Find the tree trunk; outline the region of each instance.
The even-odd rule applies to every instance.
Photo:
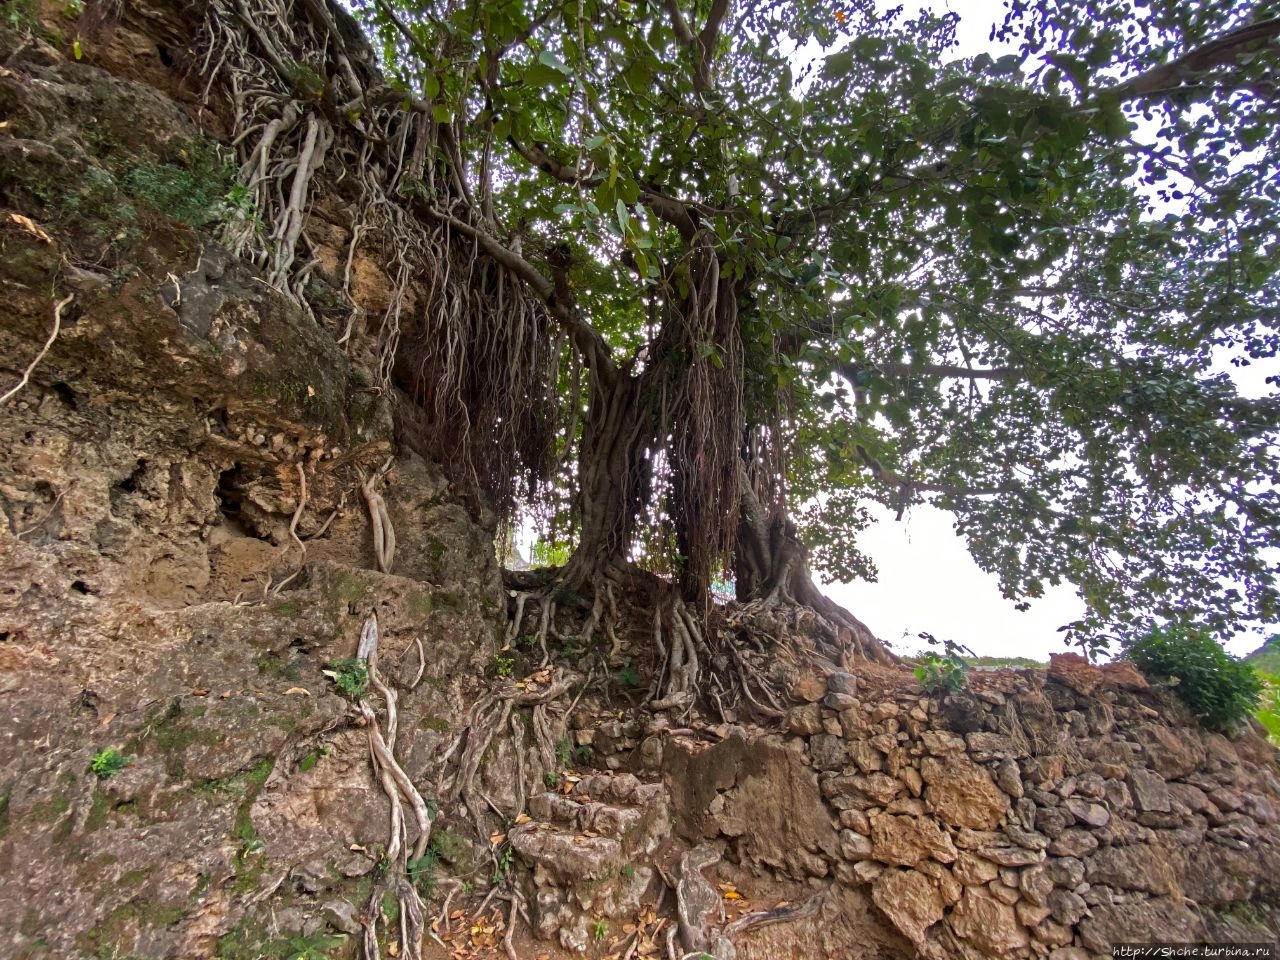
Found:
[[[795,525],[780,504],[766,511],[750,484],[744,480],[742,484],[742,508],[734,559],[737,600],[743,603],[755,601],[805,606],[813,609],[836,628],[838,639],[851,645],[857,654],[873,661],[889,664],[899,661],[870,630],[851,613],[825,595],[817,585],[807,564],[806,549],[798,538]]]
[[[642,453],[653,438],[655,417],[644,397],[645,378],[622,374],[608,379],[593,379],[579,454],[578,507],[580,522],[580,539],[560,578],[564,585],[580,593],[600,575],[624,565],[635,534],[636,519],[651,489],[650,465]]]

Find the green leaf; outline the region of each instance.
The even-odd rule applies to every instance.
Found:
[[[538,62],[554,69],[566,76],[571,75],[573,71],[554,53],[548,50],[542,50],[538,56]]]

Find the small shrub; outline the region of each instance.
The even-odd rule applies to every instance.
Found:
[[[598,918],[592,923],[591,931],[593,939],[597,941],[601,941],[605,939],[608,933],[608,923],[602,918]]]
[[[367,688],[369,683],[368,663],[364,658],[343,658],[330,662],[331,669],[322,671],[324,675],[330,678],[346,696],[354,700],[359,698]]]
[[[1127,645],[1127,656],[1141,672],[1153,679],[1170,682],[1174,693],[1211,730],[1230,731],[1258,707],[1264,685],[1251,666],[1229,655],[1207,630],[1185,625],[1175,625],[1164,629],[1154,628],[1144,636]]]
[[[939,640],[931,634],[923,632],[918,635],[932,646],[942,645],[942,655],[931,651],[924,653],[914,671],[916,677],[929,695],[955,693],[965,687],[970,664],[960,654],[965,653],[972,655],[972,651],[950,640]]]
[[[502,882],[506,877],[510,870],[513,860],[513,849],[508,845],[502,851],[497,860],[494,873],[492,879],[492,883],[496,885]]]
[[[131,762],[131,758],[114,748],[108,748],[96,753],[91,762],[91,771],[98,779],[103,780],[107,779],[124,769]]]

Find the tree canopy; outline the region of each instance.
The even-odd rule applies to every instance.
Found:
[[[451,167],[452,191],[420,197],[420,210],[501,268],[544,305],[545,323],[512,316],[546,344],[551,382],[536,389],[517,376],[508,409],[521,412],[521,437],[509,436],[515,412],[487,427],[514,451],[490,479],[498,505],[528,502],[571,550],[557,582],[586,595],[633,561],[670,574],[689,600],[731,570],[740,599],[820,604],[808,568],[839,579],[875,574],[856,542],[872,501],[900,513],[925,500],[951,511],[976,560],[1019,605],[1064,582],[1076,585],[1089,609],[1080,634],[1128,633],[1151,620],[1196,620],[1223,635],[1280,613],[1269,551],[1280,520],[1275,449],[1280,399],[1241,395],[1229,369],[1271,359],[1280,347],[1280,170],[1277,64],[1280,6],[1211,0],[1012,0],[992,35],[1018,52],[956,59],[954,14],[906,13],[867,1],[360,0],[354,4],[404,98],[437,127],[425,161]]]

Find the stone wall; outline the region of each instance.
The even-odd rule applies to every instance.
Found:
[[[1110,955],[1110,943],[1126,941],[1273,940],[1280,895],[1280,777],[1275,750],[1253,732],[1234,739],[1203,731],[1173,697],[1148,686],[1126,663],[1098,669],[1068,654],[1046,671],[973,673],[970,689],[943,699],[928,696],[908,677],[881,670],[861,681],[847,674],[801,677],[791,687],[800,704],[788,714],[786,735],[730,730],[717,742],[655,732],[644,751],[666,775],[680,832],[688,842],[719,841],[728,872],[831,888],[841,906],[786,933],[739,940],[738,957],[795,956],[842,922],[863,926],[867,897],[906,943],[877,936],[883,956],[1050,957],[1067,960]]]

